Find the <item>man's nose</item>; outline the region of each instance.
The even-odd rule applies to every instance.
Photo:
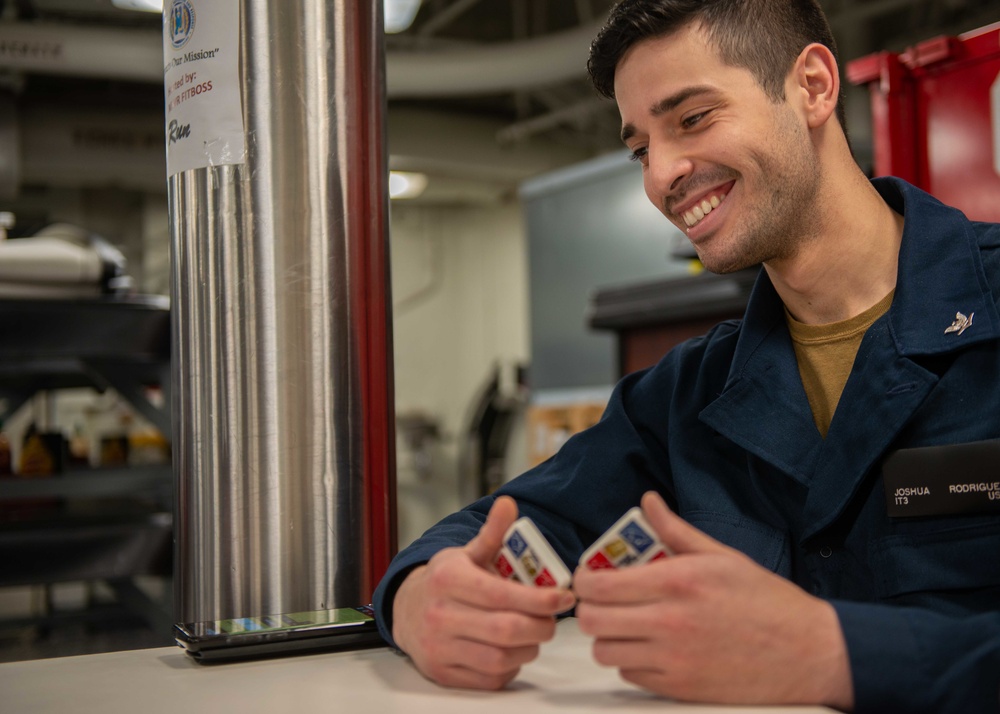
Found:
[[[647,149],[648,153],[647,188],[649,192],[663,200],[668,199],[683,189],[685,179],[689,177],[693,170],[693,162],[686,156],[667,147],[659,147]]]

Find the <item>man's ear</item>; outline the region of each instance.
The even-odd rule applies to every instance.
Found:
[[[820,43],[813,43],[804,48],[798,57],[788,79],[790,85],[789,89],[801,100],[800,106],[810,129],[824,125],[835,114],[840,92],[840,78],[836,59],[830,49]]]

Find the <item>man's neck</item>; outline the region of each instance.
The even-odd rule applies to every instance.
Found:
[[[903,217],[892,210],[855,167],[855,174],[840,182],[832,181],[827,184],[842,186],[841,190],[823,192],[825,199],[819,202],[814,224],[819,232],[804,243],[794,256],[764,265],[772,282],[785,305],[794,318],[806,324],[825,324],[842,321],[860,314],[886,296],[895,287],[899,248],[903,230]]]

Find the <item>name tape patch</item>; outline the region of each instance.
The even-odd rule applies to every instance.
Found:
[[[972,443],[903,449],[890,454],[883,466],[883,478],[888,516],[897,518],[945,515],[978,514],[995,512],[1000,513],[1000,439]]]

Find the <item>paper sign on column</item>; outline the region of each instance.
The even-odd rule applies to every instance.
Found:
[[[239,78],[239,0],[165,0],[163,24],[167,172],[168,176],[187,170],[227,164],[239,164],[245,161],[246,149]]]

